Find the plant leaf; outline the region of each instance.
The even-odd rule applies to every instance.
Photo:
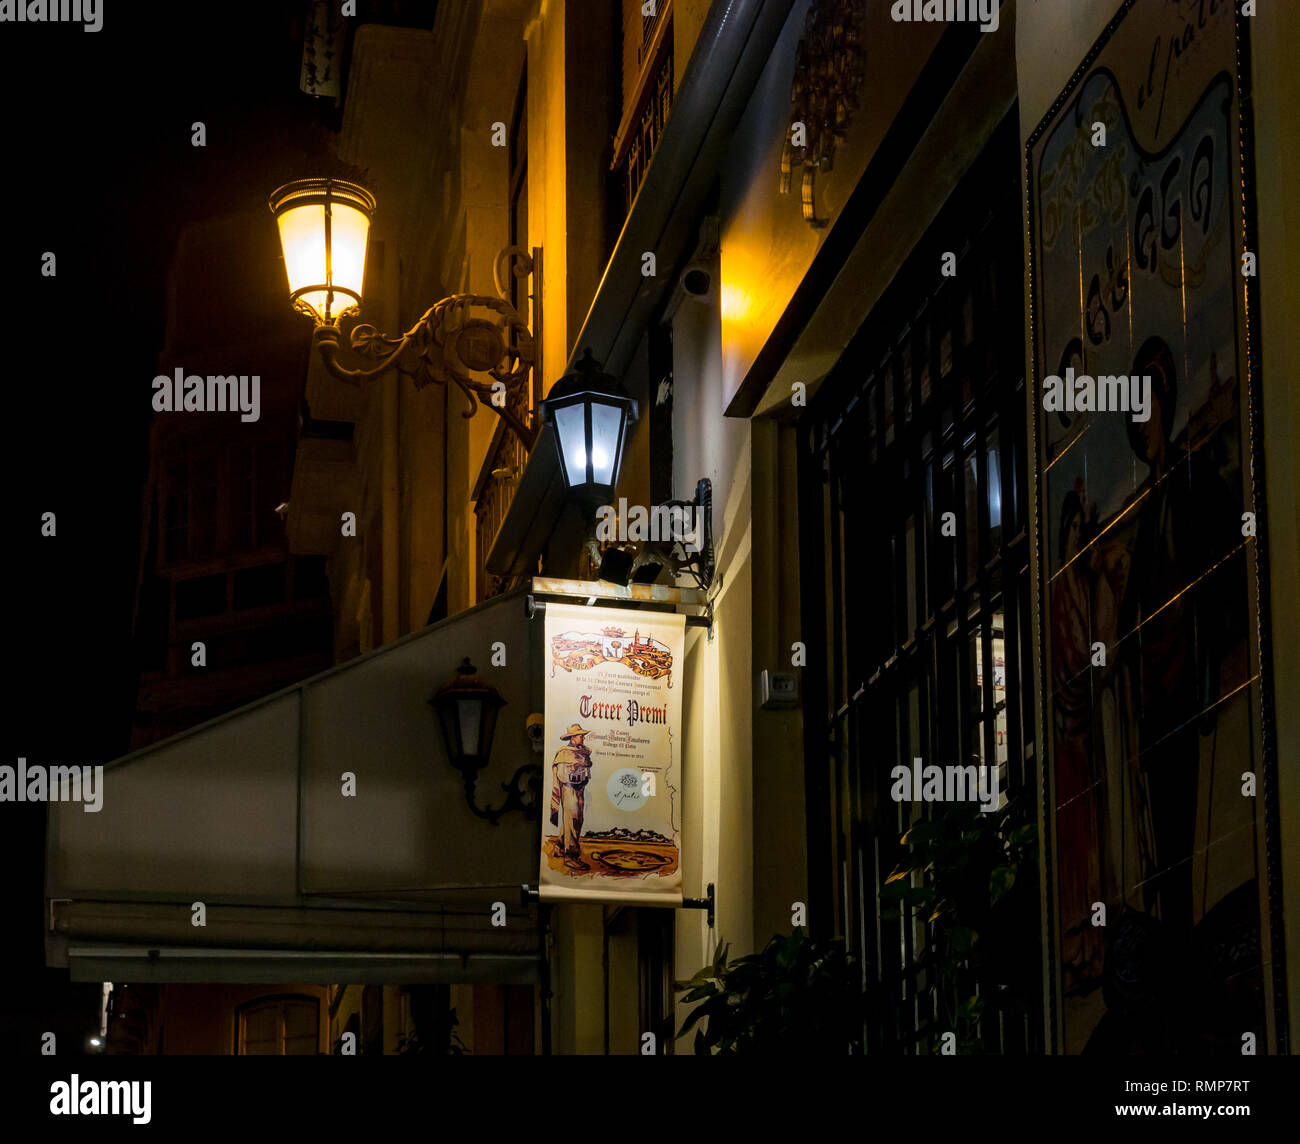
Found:
[[[684,981],[675,982],[675,989],[679,990],[688,989],[702,984],[708,981],[715,980],[715,974],[712,966],[705,966],[696,972],[691,978]]]
[[[954,950],[960,953],[969,952],[976,940],[975,931],[967,927],[959,926],[950,926],[947,930],[948,936]]]
[[[708,1015],[708,1009],[706,1005],[700,1005],[691,1011],[686,1017],[677,1036],[678,1038],[682,1037],[703,1018]]]
[[[991,872],[989,882],[990,904],[994,905],[1011,889],[1015,882],[1016,874],[1014,867],[1006,865],[1000,865]]]

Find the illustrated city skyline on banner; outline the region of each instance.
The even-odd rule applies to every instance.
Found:
[[[557,667],[569,672],[589,670],[605,662],[619,663],[641,676],[653,679],[668,676],[667,686],[672,687],[673,656],[669,647],[648,634],[643,638],[639,629],[634,629],[631,641],[627,642],[627,632],[621,627],[608,625],[598,633],[566,631],[551,638],[553,676]]]

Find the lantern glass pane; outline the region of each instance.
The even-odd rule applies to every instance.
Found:
[[[331,229],[330,258],[326,257],[324,204],[310,203],[281,211],[277,218],[291,294],[307,286],[324,285],[342,286],[360,297],[362,290],[369,223],[366,213],[334,200],[331,205]],[[330,320],[356,302],[349,294],[334,294],[331,300],[328,291],[320,290],[301,295],[301,299],[319,316]]]
[[[586,454],[584,406],[580,402],[555,409],[555,423],[562,457],[565,465],[568,484],[572,487],[585,485],[586,481]]]
[[[359,300],[362,294],[369,224],[369,219],[364,213],[350,206],[335,202],[332,206],[332,236],[331,249],[332,263],[330,284],[343,287],[355,293]],[[341,298],[335,296],[334,313],[355,303],[346,295]]]
[[[456,701],[459,725],[461,753],[466,756],[475,756],[479,755],[480,733],[480,719],[483,702],[479,699],[460,699]]]
[[[445,702],[440,702],[437,706],[437,712],[442,728],[444,740],[449,757],[453,761],[462,754],[459,739],[459,725],[452,704]]]
[[[310,285],[324,284],[328,281],[325,254],[324,204],[309,204],[281,211],[277,218],[288,279],[291,293]],[[325,294],[305,294],[302,299],[318,313],[324,313]]]
[[[615,465],[618,456],[619,440],[624,411],[619,406],[594,402],[591,407],[592,425],[592,462],[594,483],[609,486],[614,485]]]
[[[482,713],[480,749],[482,758],[486,761],[490,755],[498,709],[494,702],[483,702],[482,707]]]

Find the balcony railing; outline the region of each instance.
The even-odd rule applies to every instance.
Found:
[[[481,467],[471,495],[476,519],[475,570],[475,600],[481,602],[507,590],[510,582],[487,571],[486,563],[494,542],[507,514],[528,461],[529,449],[516,432],[509,430],[505,421],[500,421]],[[514,283],[517,293],[514,302],[519,309],[528,309],[534,343],[540,346],[542,329],[541,282],[542,250],[534,246],[531,251],[531,271],[528,278]],[[534,367],[528,386],[518,387],[508,399],[507,408],[523,425],[536,425],[542,396],[540,368]],[[507,297],[499,276],[496,287],[500,296]]]
[[[671,10],[666,4],[651,26],[647,26],[648,43],[643,42],[640,53],[641,73],[615,139],[611,170],[621,173],[625,195],[625,209],[630,210],[660,140],[672,106],[674,83],[673,24]]]
[[[497,434],[480,478],[481,486],[477,493],[475,503],[476,527],[476,600],[480,602],[500,594],[508,588],[508,581],[485,570],[486,560],[518,487],[520,478],[527,463],[528,455],[522,443],[514,433],[502,431],[504,424]]]
[[[642,34],[641,43],[638,50],[638,65],[644,67],[647,57],[651,55],[653,51],[657,32],[662,24],[666,21],[670,5],[668,0],[661,0],[655,6],[653,14],[649,15],[642,13]]]

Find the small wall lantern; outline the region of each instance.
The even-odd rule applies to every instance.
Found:
[[[575,371],[559,379],[542,404],[542,420],[555,430],[565,484],[571,495],[591,507],[612,501],[630,425],[637,420],[638,404],[610,375],[604,373],[587,348]]]
[[[508,796],[506,802],[498,808],[482,808],[477,805],[475,790],[478,774],[489,762],[498,712],[507,702],[494,686],[476,678],[476,668],[466,656],[453,679],[438,689],[429,701],[438,719],[449,761],[462,774],[467,804],[475,814],[497,824],[502,816],[512,809],[521,810],[530,817],[537,817],[541,770],[537,764],[531,763],[519,767],[510,782],[501,784]]]

